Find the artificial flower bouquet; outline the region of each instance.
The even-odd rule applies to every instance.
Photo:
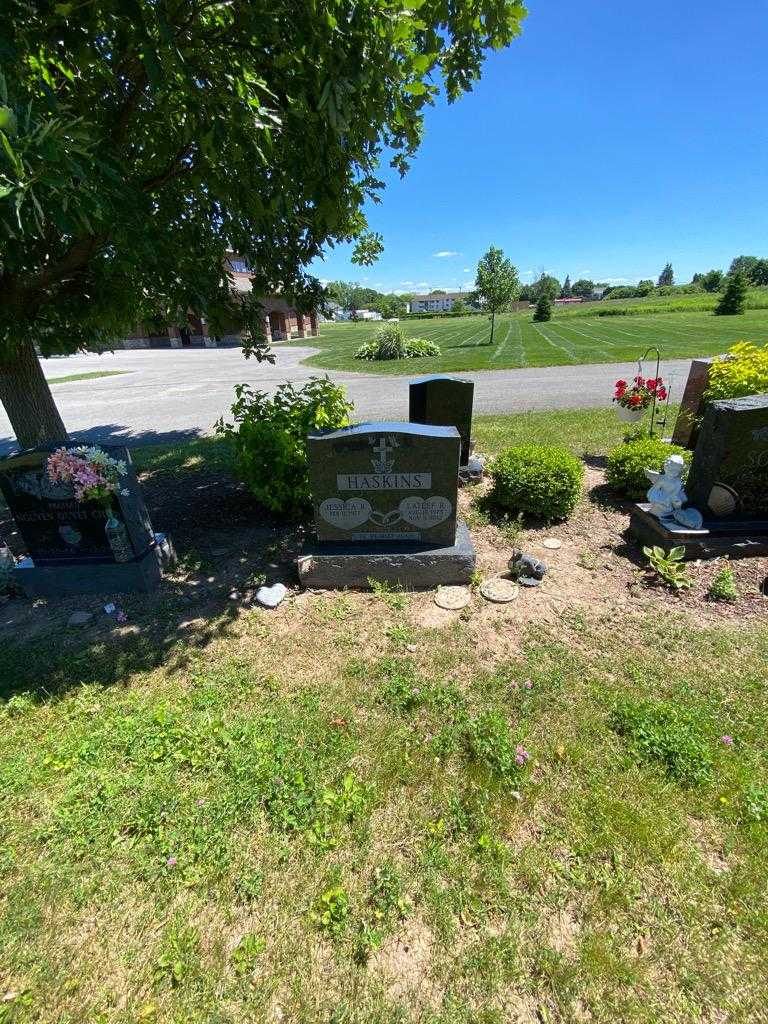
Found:
[[[73,487],[75,499],[79,502],[98,501],[107,509],[111,508],[113,495],[128,492],[120,488],[120,478],[125,475],[127,468],[125,461],[114,459],[97,446],[61,448],[52,453],[47,462],[47,474],[51,481],[65,484],[69,484]]]
[[[651,406],[655,398],[659,401],[664,401],[667,396],[667,390],[662,378],[646,378],[638,374],[631,383],[621,380],[615,382],[615,392],[612,400],[621,407],[636,411],[643,411]]]

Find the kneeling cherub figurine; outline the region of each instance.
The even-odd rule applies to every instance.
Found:
[[[683,486],[682,477],[685,467],[685,463],[681,455],[673,454],[665,460],[663,472],[645,469],[645,473],[652,485],[646,494],[650,505],[649,512],[660,519],[672,518],[681,525],[691,529],[701,529],[703,522],[702,514],[696,509],[683,507],[688,500]]]

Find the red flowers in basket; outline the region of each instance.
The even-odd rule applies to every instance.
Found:
[[[667,391],[662,378],[645,378],[638,374],[631,383],[621,380],[615,382],[615,392],[612,400],[623,407],[634,409],[646,409],[652,404],[654,397],[661,402],[667,398]]]

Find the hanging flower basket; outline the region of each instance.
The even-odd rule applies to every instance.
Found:
[[[635,423],[641,421],[645,414],[645,408],[641,407],[631,407],[618,405],[616,410],[618,418],[623,422],[628,423]]]
[[[646,379],[639,373],[630,384],[623,380],[616,381],[613,400],[617,405],[617,415],[622,422],[635,423],[642,419],[646,410],[657,400],[664,401],[667,396],[667,390],[661,377]]]

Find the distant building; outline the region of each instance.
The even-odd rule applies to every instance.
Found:
[[[555,305],[563,305],[578,304],[584,301],[579,297],[563,297],[561,298],[557,298],[553,301]]]
[[[220,335],[212,335],[205,319],[190,312],[187,316],[187,323],[182,326],[172,324],[162,329],[139,323],[134,331],[123,339],[123,349],[201,347],[210,348],[239,346],[242,342],[242,330],[234,323]],[[317,336],[317,312],[300,313],[278,294],[261,298],[264,334],[269,342]],[[242,294],[252,290],[251,273],[246,261],[236,253],[230,253],[227,258],[228,270],[232,279],[232,292]]]
[[[454,301],[462,301],[470,308],[476,308],[476,304],[472,302],[470,293],[464,292],[432,292],[427,294],[414,296],[408,303],[409,313],[444,312],[451,312]]]

